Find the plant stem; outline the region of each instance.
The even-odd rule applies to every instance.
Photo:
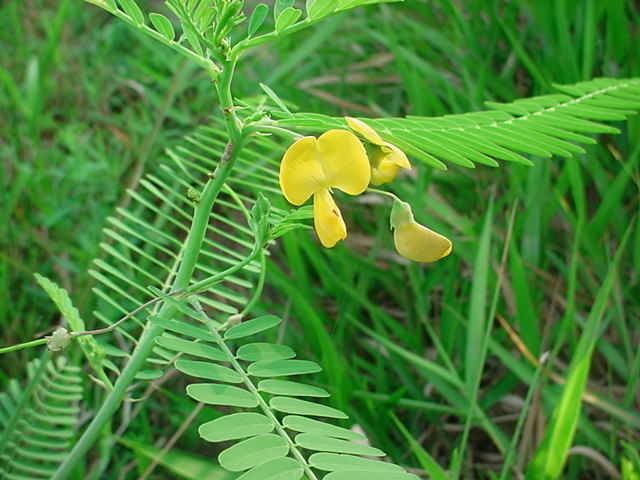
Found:
[[[191,226],[185,244],[181,261],[171,290],[182,290],[188,287],[193,275],[209,222],[211,210],[233,167],[236,157],[242,146],[243,134],[241,125],[235,113],[231,91],[231,83],[235,67],[235,59],[224,65],[224,69],[219,79],[218,90],[219,101],[226,120],[229,141],[216,168],[205,185],[195,210]],[[129,361],[118,378],[114,386],[95,416],[72,450],[53,476],[53,480],[66,480],[98,438],[103,427],[118,409],[126,395],[128,389],[150,354],[155,344],[155,339],[165,330],[158,323],[148,320]],[[160,320],[168,320],[178,311],[173,304],[165,302],[156,317]]]
[[[311,20],[306,18],[290,26],[279,32],[274,31],[254,37],[243,40],[237,43],[233,48],[231,52],[232,55],[238,56],[246,50],[272,40],[286,36],[297,32],[313,25],[324,17]]]
[[[187,288],[170,292],[153,298],[132,310],[115,322],[106,327],[102,328],[77,332],[71,332],[71,337],[76,337],[100,335],[111,332],[124,322],[138,313],[168,298],[186,296],[201,293],[221,282],[229,276],[244,268],[257,257],[262,254],[264,245],[255,244],[251,253],[246,257],[234,265],[207,278],[192,284]],[[6,349],[18,350],[22,348],[39,345],[48,341],[44,338],[21,344],[0,349],[0,354],[5,353]]]
[[[108,422],[120,406],[130,385],[134,381],[135,376],[144,364],[154,345],[154,340],[162,331],[162,327],[148,323],[144,327],[143,333],[129,361],[116,382],[113,389],[106,398],[96,415],[64,461],[53,476],[53,480],[64,480],[70,477],[71,473],[93,445],[98,438],[104,425]]]
[[[220,103],[225,118],[225,122],[230,144],[237,149],[241,148],[243,137],[243,132],[241,123],[236,114],[231,89],[231,84],[235,71],[237,59],[234,56],[223,64],[223,70],[220,76],[217,90]]]
[[[240,314],[243,317],[250,312],[257,302],[261,296],[263,290],[266,277],[267,266],[265,253],[263,249],[260,253],[260,275],[256,287],[252,296]]]
[[[103,9],[144,33],[159,42],[169,47],[195,62],[213,75],[220,73],[220,67],[211,60],[187,48],[175,40],[171,40],[152,28],[144,24],[139,24],[122,10],[109,8],[105,3],[100,0],[86,0],[86,1]]]
[[[283,127],[262,123],[256,122],[246,129],[247,134],[252,133],[257,133],[261,134],[270,133],[278,134],[284,136],[297,140],[305,136],[298,133]]]
[[[0,348],[0,354],[3,354],[12,352],[41,345],[47,343],[48,340],[45,338],[37,339],[19,344],[12,345],[5,347]]]
[[[401,201],[400,198],[393,193],[388,191],[370,187],[365,190],[368,192],[378,194],[390,198],[395,201]]]

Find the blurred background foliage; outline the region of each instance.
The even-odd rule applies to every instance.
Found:
[[[517,165],[436,171],[419,164],[393,188],[413,205],[418,220],[454,239],[454,254],[432,266],[407,265],[394,254],[388,230],[388,208],[369,196],[358,199],[364,206],[344,211],[352,227],[346,244],[330,251],[322,250],[310,234],[297,232],[282,239],[270,262],[266,294],[258,310],[286,316],[286,342],[309,358],[323,361],[322,381],[332,392],[337,406],[347,410],[372,441],[400,463],[425,469],[426,451],[445,467],[460,460],[462,478],[490,478],[501,470],[505,456],[491,439],[493,430],[508,443],[523,407],[527,415],[511,460],[519,471],[527,464],[540,441],[584,326],[622,237],[639,211],[640,119],[618,124],[622,135],[604,135],[578,159],[534,159],[533,169]],[[89,318],[93,280],[85,273],[97,253],[105,218],[127,201],[126,189],[135,188],[143,172],[153,171],[164,149],[217,112],[210,84],[201,70],[99,10],[76,0],[7,0],[0,7],[0,344],[16,343],[50,331],[57,322],[56,310],[32,279],[35,271],[53,278],[70,290],[78,308]],[[629,0],[518,0],[408,0],[403,3],[362,8],[330,18],[315,27],[246,55],[234,86],[237,97],[261,95],[258,82],[263,82],[301,111],[364,116],[440,115],[482,109],[483,103],[552,92],[552,83],[571,83],[597,76],[640,77],[640,3]],[[621,472],[622,461],[639,462],[640,288],[640,227],[635,222],[617,271],[589,376],[588,391],[598,401],[586,402],[565,478],[611,478]],[[175,377],[164,383],[136,414],[120,455],[114,456],[108,478],[123,478],[144,467],[149,450],[170,438],[193,408]],[[434,364],[454,379],[471,379],[469,356],[489,320],[489,305],[497,288],[498,300],[487,360],[475,398],[486,418],[464,435],[470,398],[446,393]],[[21,373],[33,350],[2,357],[0,384]],[[543,375],[525,403],[535,371],[534,358],[550,350],[552,375]],[[190,427],[176,448],[213,458]],[[189,477],[159,467],[156,478]],[[148,10],[163,11],[161,2],[147,1]]]

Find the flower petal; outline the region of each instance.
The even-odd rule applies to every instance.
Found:
[[[337,242],[346,238],[347,234],[346,227],[340,211],[330,193],[327,189],[323,189],[314,194],[314,224],[316,232],[323,246],[329,248],[335,246]]]
[[[360,135],[369,142],[375,145],[384,145],[385,143],[378,133],[374,129],[363,122],[355,118],[349,117],[345,117],[346,122],[351,129]]]
[[[378,186],[393,181],[401,168],[410,169],[411,165],[403,151],[390,143],[386,143],[382,146],[373,147],[374,149],[369,151],[372,169],[371,178],[371,184]]]
[[[319,157],[318,146],[318,140],[314,137],[308,136],[298,140],[287,149],[281,161],[279,178],[281,190],[288,201],[295,205],[301,205],[320,189],[325,188],[327,179]]]
[[[351,195],[357,195],[363,192],[369,183],[371,175],[369,161],[364,147],[356,135],[346,130],[333,129],[326,132],[319,137],[317,142],[319,157],[327,179],[326,186],[337,188]]]
[[[439,234],[416,222],[408,222],[400,225],[394,230],[394,242],[398,253],[407,259],[418,262],[434,262],[447,256],[452,252],[452,244],[449,239]]]
[[[406,169],[410,169],[411,165],[405,153],[399,148],[392,144],[387,142],[383,145],[391,151],[387,155],[387,159],[391,161],[400,167]]]
[[[380,161],[377,167],[372,167],[371,176],[371,185],[377,186],[385,184],[390,182],[394,180],[397,175],[400,168],[397,164],[391,161],[385,159]]]

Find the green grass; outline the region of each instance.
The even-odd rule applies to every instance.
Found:
[[[560,468],[547,453],[550,444],[569,454],[562,479],[608,478],[626,462],[639,471],[640,286],[640,240],[639,203],[640,119],[619,124],[620,136],[601,135],[585,155],[569,160],[532,158],[536,167],[512,165],[438,171],[416,164],[415,174],[393,184],[394,190],[413,205],[417,220],[453,238],[455,250],[445,261],[426,267],[405,264],[395,256],[388,229],[389,206],[340,197],[351,232],[347,244],[327,252],[305,231],[284,236],[270,261],[266,293],[257,310],[283,316],[287,322],[282,334],[303,358],[316,359],[324,368],[319,380],[332,392],[334,405],[347,411],[372,442],[401,464],[450,478],[515,478],[518,471],[537,479]],[[71,1],[8,1],[0,9],[0,327],[3,345],[29,340],[56,325],[58,315],[31,275],[36,271],[55,279],[71,291],[75,303],[88,319],[94,301],[87,269],[97,250],[106,217],[126,200],[125,189],[136,185],[142,171],[152,172],[161,151],[216,111],[209,83],[199,70],[92,7]],[[640,76],[640,51],[637,46],[640,9],[635,2],[612,0],[503,2],[496,0],[407,1],[403,4],[369,7],[334,17],[318,26],[256,52],[244,61],[235,87],[239,96],[260,95],[259,80],[302,111],[365,115],[439,115],[481,109],[484,101],[503,101],[549,92],[552,83],[570,83],[596,76]],[[173,435],[194,406],[182,393],[184,380],[176,378],[163,385],[145,404],[133,404],[133,420],[104,478],[134,478],[146,468],[152,448]],[[177,442],[177,451],[215,459],[213,447],[204,446],[192,425]],[[6,384],[36,352],[27,351],[3,356],[0,383]],[[172,478],[179,473],[157,467],[156,478]],[[527,359],[525,348],[534,359],[546,352],[545,368]],[[511,337],[495,317],[503,318],[517,333]],[[213,414],[205,408],[194,426]],[[89,391],[87,409],[98,395]]]

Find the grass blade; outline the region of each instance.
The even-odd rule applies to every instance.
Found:
[[[543,441],[529,467],[526,479],[531,480],[560,478],[567,456],[575,435],[581,411],[581,399],[586,387],[592,355],[598,336],[601,327],[602,319],[618,270],[618,265],[633,226],[633,222],[628,228],[609,267],[606,277],[599,290],[577,347],[573,356],[567,381],[563,389],[561,398],[554,412]]]

